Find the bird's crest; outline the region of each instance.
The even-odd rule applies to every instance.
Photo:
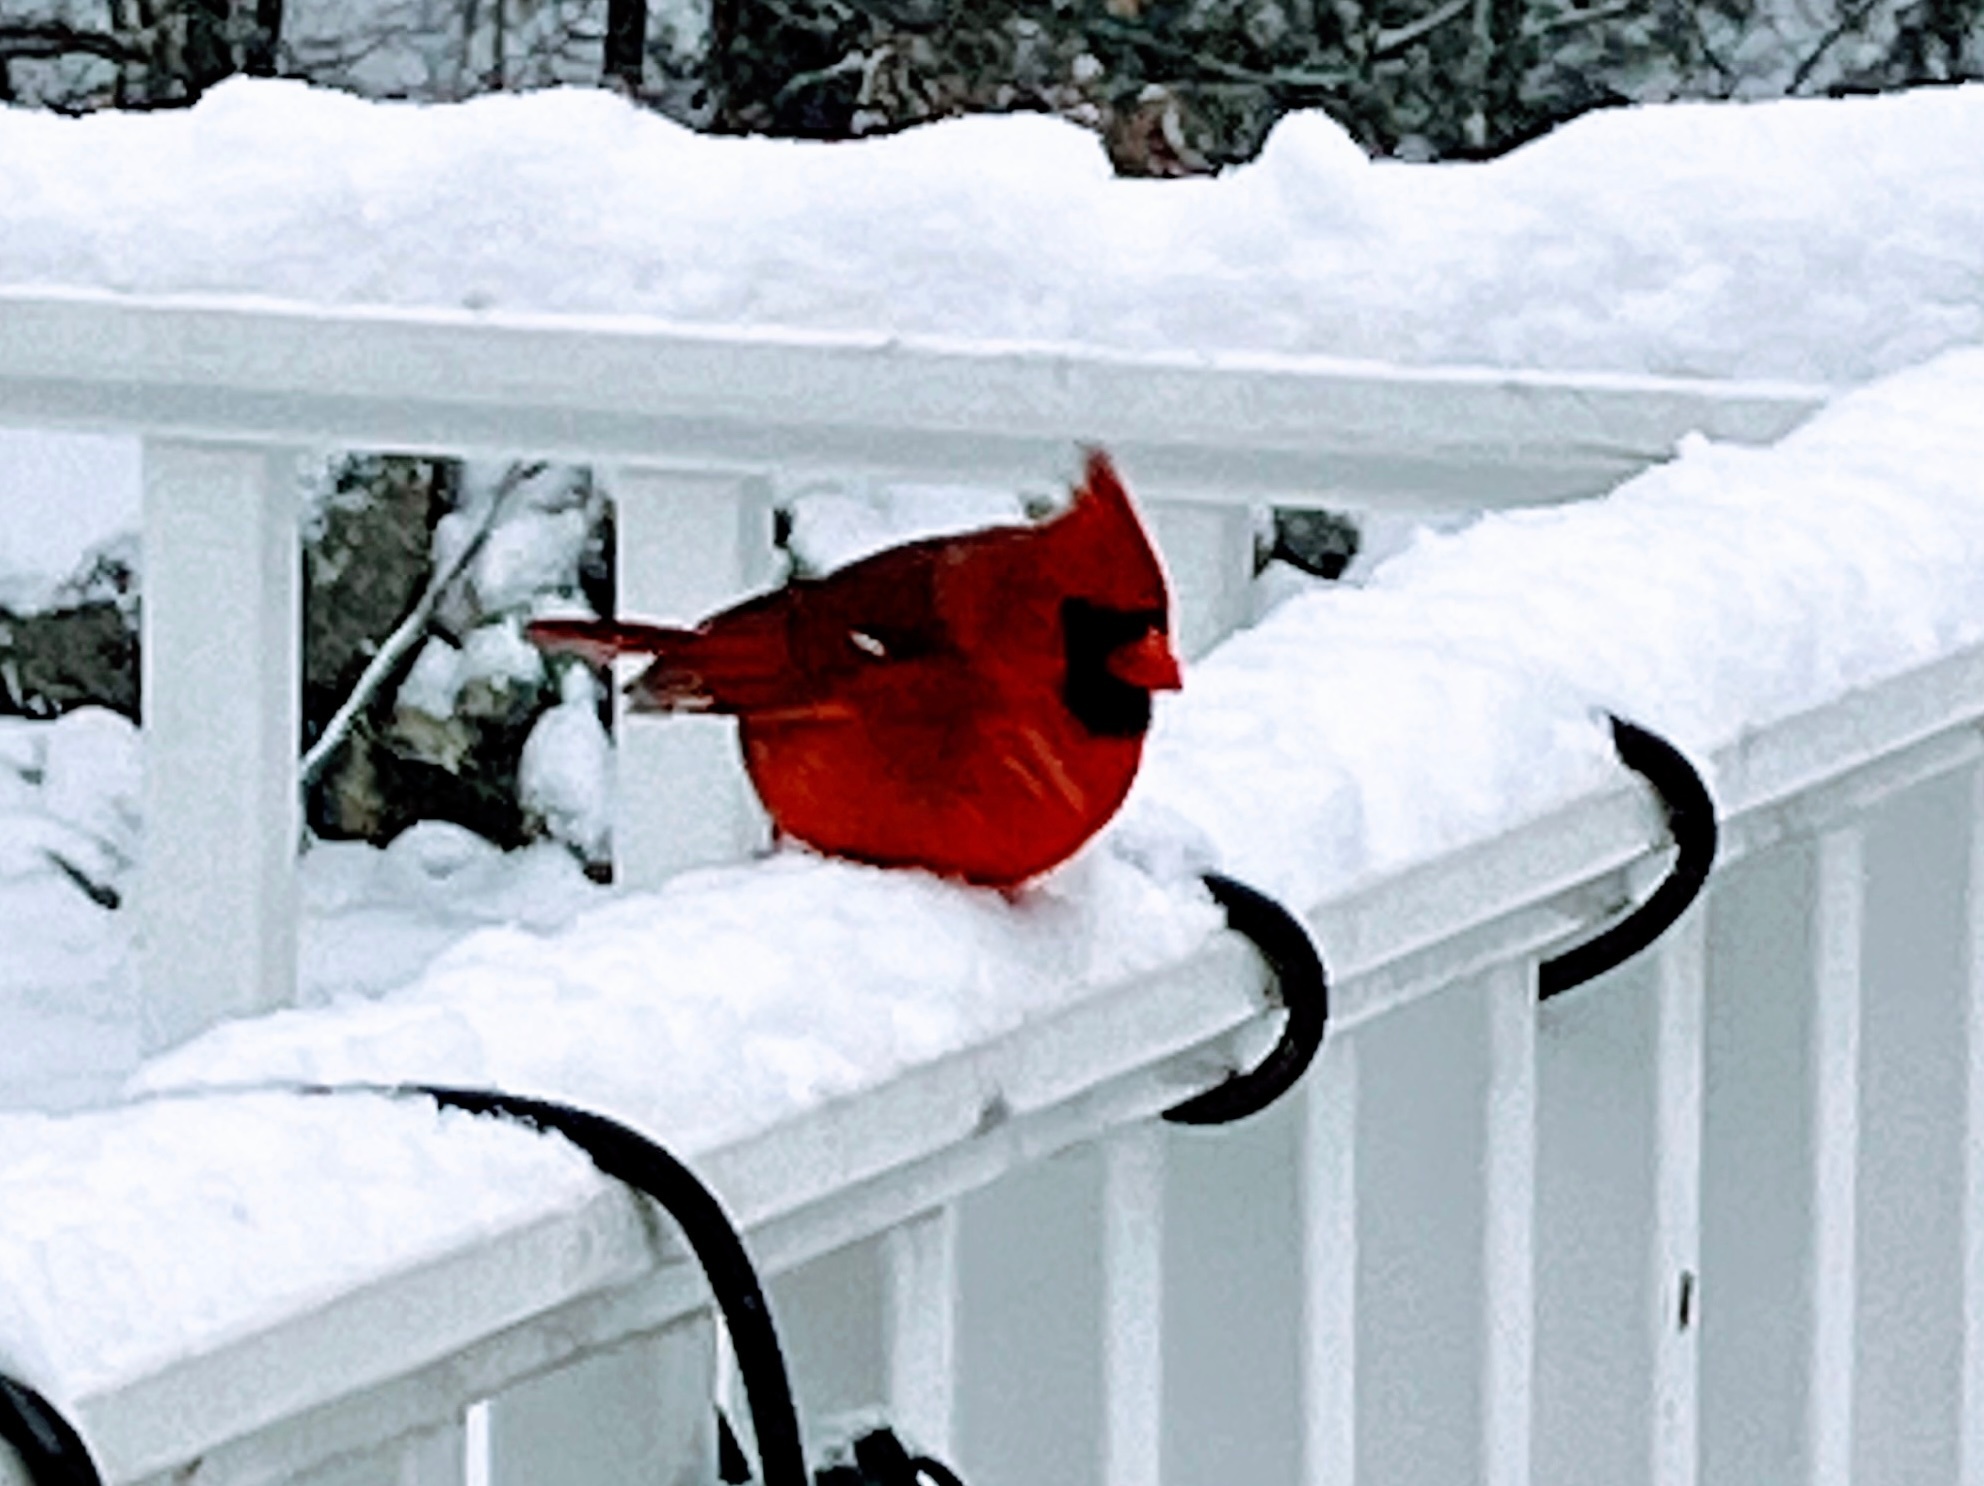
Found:
[[[1059,519],[1077,540],[1074,560],[1080,571],[1071,576],[1070,590],[1098,604],[1125,612],[1158,611],[1169,617],[1170,601],[1166,576],[1155,545],[1109,455],[1097,446],[1087,449],[1083,477],[1066,512]],[[1089,553],[1107,552],[1107,562],[1084,560]]]

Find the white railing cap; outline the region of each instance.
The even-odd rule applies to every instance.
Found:
[[[1606,373],[1521,372],[1478,367],[1412,368],[1315,356],[1122,352],[1060,344],[971,342],[857,333],[714,329],[612,317],[357,308],[187,297],[157,298],[0,287],[0,422],[299,444],[443,452],[494,451],[751,470],[790,466],[962,483],[1051,486],[1070,466],[1077,443],[1109,445],[1150,498],[1475,508],[1591,496],[1668,454],[1690,431],[1738,442],[1769,442],[1821,404],[1826,387]]]

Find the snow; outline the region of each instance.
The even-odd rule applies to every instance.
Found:
[[[564,88],[439,106],[370,102],[285,81],[230,79],[186,112],[72,118],[0,108],[0,285],[260,296],[303,302],[583,313],[701,324],[916,333],[1141,349],[1318,353],[1392,361],[1857,382],[1984,335],[1984,85],[1863,98],[1615,109],[1589,114],[1498,161],[1474,165],[1373,164],[1326,115],[1300,112],[1278,123],[1258,160],[1214,180],[1116,180],[1092,134],[1044,115],[966,118],[852,144],[699,136],[604,92]]]
[[[81,709],[48,724],[0,717],[0,923],[6,935],[0,967],[0,1106],[62,1109],[114,1099],[138,1063],[138,1013],[132,949],[139,838],[138,737],[128,720],[100,709]],[[300,862],[299,1000],[306,1006],[382,992],[415,978],[438,953],[476,927],[497,923],[555,929],[604,896],[565,849],[549,842],[508,854],[457,825],[424,821],[382,849],[351,842],[314,842]],[[113,913],[83,892],[77,876],[121,896],[125,909]]]
[[[552,838],[570,844],[589,861],[610,861],[612,744],[598,715],[598,688],[585,666],[568,665],[561,679],[561,702],[541,715],[525,742],[519,762],[518,799],[526,813],[545,823]]]
[[[552,511],[527,510],[511,516],[495,525],[475,561],[471,578],[481,612],[492,613],[525,605],[534,593],[549,588],[575,589],[577,560],[591,526],[588,513],[577,508]]]
[[[785,546],[804,573],[822,575],[898,543],[1025,521],[1023,502],[1015,492],[840,480],[829,483],[815,482],[774,490],[779,505],[792,513],[792,525]]]
[[[138,440],[125,436],[31,432],[0,428],[0,608],[32,613],[54,603],[59,579],[84,565],[85,553],[138,524],[140,483]]]
[[[0,1346],[57,1397],[94,1392],[317,1303],[359,1279],[585,1200],[598,1181],[558,1143],[400,1103],[216,1091],[282,1079],[481,1083],[588,1104],[648,1128],[693,1157],[1189,954],[1219,921],[1193,876],[1211,864],[1302,905],[1511,826],[1617,778],[1597,708],[1617,709],[1704,755],[1750,728],[1984,639],[1984,349],[1945,349],[1984,337],[1984,88],[1822,103],[1622,110],[1588,117],[1496,164],[1373,166],[1319,115],[1284,120],[1259,163],[1212,182],[1116,182],[1090,137],[1046,118],[962,121],[853,147],[696,138],[601,94],[557,92],[422,110],[238,80],[185,113],[64,119],[0,109],[0,284],[591,312],[693,321],[1019,336],[1135,347],[1249,349],[1850,382],[1883,373],[1768,451],[1693,442],[1607,499],[1423,532],[1356,586],[1275,581],[1289,596],[1161,699],[1144,772],[1118,825],[1048,881],[1014,897],[788,852],[625,894],[594,887],[558,845],[505,854],[454,826],[418,825],[386,849],[317,842],[302,859],[302,1005],[225,1026],[137,1067],[128,908],[105,909],[78,884],[136,888],[136,739],[102,713],[45,725],[0,720],[1,1092],[88,1111],[0,1113]],[[861,494],[801,502],[796,544],[819,567],[858,556],[898,523],[1011,519],[1012,495],[884,503]],[[526,768],[525,791],[577,841],[605,822],[590,697],[572,688]],[[558,505],[528,507],[538,536],[484,549],[473,582],[504,604],[573,561],[574,529]],[[416,700],[518,673],[508,620],[428,663]],[[436,543],[465,538],[470,498]]]
[[[521,1130],[413,1101],[341,1097],[335,1106],[286,1093],[154,1102],[142,1111],[6,1117],[0,1188],[9,1194],[0,1281],[0,1351],[57,1398],[101,1380],[129,1376],[248,1332],[269,1315],[307,1310],[385,1268],[445,1252],[478,1233],[497,1233],[544,1211],[585,1200],[599,1180],[577,1151]]]
[[[103,855],[120,864],[135,863],[139,847],[141,760],[138,730],[122,715],[91,706],[64,715],[47,728],[40,765],[42,808],[91,837]]]
[[[443,636],[435,635],[428,638],[395,694],[395,707],[439,719],[451,716],[462,682],[462,651]]]
[[[1482,837],[1597,784],[1615,764],[1592,709],[1605,708],[1658,730],[1699,759],[1751,728],[1984,639],[1984,482],[1984,348],[1965,348],[1847,395],[1769,450],[1686,440],[1673,461],[1649,470],[1599,502],[1487,514],[1460,533],[1425,533],[1362,588],[1317,587],[1226,644],[1191,674],[1186,696],[1161,712],[1133,801],[1158,801],[1205,833],[1229,867],[1298,902],[1314,902],[1349,883]]]
[[[543,654],[525,639],[518,618],[513,614],[499,621],[479,627],[468,636],[463,647],[464,685],[479,682],[494,688],[533,687],[544,677]]]
[[[545,933],[562,927],[605,895],[561,846],[544,842],[507,853],[466,829],[448,822],[426,821],[410,827],[382,849],[358,842],[312,842],[300,865],[299,1000],[305,1007],[381,993],[412,980],[442,951],[472,929],[490,924],[507,924]]]

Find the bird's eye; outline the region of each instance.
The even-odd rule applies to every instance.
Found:
[[[849,630],[849,639],[854,646],[871,656],[880,659],[887,659],[888,649],[882,641],[870,633],[858,630]]]

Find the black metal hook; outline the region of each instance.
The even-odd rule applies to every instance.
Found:
[[[800,1430],[786,1365],[763,1289],[741,1237],[711,1190],[675,1156],[640,1132],[605,1116],[559,1103],[496,1091],[409,1084],[392,1092],[429,1098],[442,1107],[503,1118],[566,1137],[582,1150],[601,1172],[651,1197],[673,1217],[703,1270],[731,1338],[750,1411],[765,1486],[809,1486]]]
[[[651,1197],[673,1217],[706,1275],[713,1298],[727,1327],[745,1390],[765,1486],[835,1485],[836,1467],[809,1478],[790,1380],[764,1291],[742,1239],[711,1190],[673,1154],[641,1133],[608,1117],[560,1103],[496,1091],[410,1084],[382,1092],[431,1098],[441,1107],[506,1118],[536,1130],[560,1133],[582,1150],[602,1173]],[[891,1430],[872,1430],[854,1442],[854,1486],[915,1486],[924,1479],[942,1486],[964,1486],[957,1474],[931,1456],[911,1456]],[[748,1470],[726,1416],[719,1409],[720,1453],[727,1457],[723,1480],[749,1480]]]
[[[1541,963],[1538,973],[1538,996],[1540,1001],[1567,992],[1612,969],[1649,947],[1680,917],[1699,894],[1715,864],[1719,831],[1713,802],[1700,775],[1686,757],[1664,738],[1613,714],[1608,714],[1616,753],[1623,764],[1646,779],[1658,795],[1677,854],[1672,869],[1642,904],[1589,940]]]
[[[884,1427],[863,1434],[852,1444],[853,1462],[834,1465],[816,1472],[814,1486],[917,1486],[925,1481],[938,1486],[963,1486],[961,1479],[943,1463],[925,1455],[911,1455],[892,1430]]]
[[[33,1486],[103,1486],[102,1478],[79,1432],[42,1394],[26,1384],[0,1372],[0,1441],[14,1448]]]
[[[1201,1126],[1231,1123],[1266,1109],[1299,1081],[1323,1043],[1328,1017],[1327,974],[1316,946],[1299,919],[1273,898],[1237,880],[1209,872],[1202,880],[1225,912],[1229,928],[1251,939],[1274,975],[1277,993],[1288,1014],[1279,1040],[1258,1065],[1166,1110],[1163,1117],[1171,1123]]]
[[[609,1117],[561,1103],[498,1091],[437,1085],[295,1085],[302,1095],[363,1094],[432,1100],[438,1107],[504,1119],[569,1139],[604,1174],[652,1198],[673,1218],[708,1280],[712,1297],[729,1331],[750,1412],[765,1486],[811,1486],[790,1380],[765,1293],[743,1241],[714,1194],[686,1165],[653,1140]],[[33,1486],[103,1486],[103,1481],[77,1429],[36,1390],[0,1372],[0,1439],[18,1452]],[[963,1486],[954,1472],[929,1456],[911,1456],[890,1431],[878,1429],[855,1443],[856,1463],[877,1486],[911,1486],[925,1480],[944,1486]]]

